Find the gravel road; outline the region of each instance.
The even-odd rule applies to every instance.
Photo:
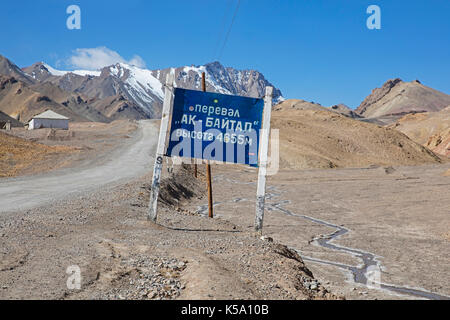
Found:
[[[157,122],[151,120],[139,121],[139,128],[125,146],[118,148],[106,159],[102,158],[90,162],[88,166],[79,166],[74,168],[59,170],[47,174],[0,180],[0,213],[26,209],[46,204],[53,200],[61,199],[72,193],[95,190],[107,184],[121,182],[142,175],[151,169],[153,153],[157,144],[158,134]]]

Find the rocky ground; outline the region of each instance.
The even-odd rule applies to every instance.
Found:
[[[184,208],[188,198],[205,202],[202,179],[194,180],[190,171],[176,168],[174,175],[167,172],[161,196],[158,225],[147,221],[146,214],[149,195],[150,174],[127,183],[109,186],[95,192],[74,194],[68,199],[55,201],[49,205],[25,211],[4,213],[0,218],[0,299],[242,299],[335,299],[339,297],[330,293],[313,276],[297,253],[268,239],[263,240],[249,229],[221,218],[210,219]],[[69,276],[66,272],[69,266],[78,266],[81,270],[82,281],[81,290],[71,290],[66,286]]]
[[[449,164],[403,167],[382,167],[374,166],[366,168],[322,170],[282,170],[276,175],[268,178],[264,234],[298,251],[310,271],[334,293],[343,295],[348,299],[448,299],[450,295],[448,268],[450,261],[450,227]],[[217,165],[212,167],[215,210],[215,216],[241,226],[246,230],[251,230],[254,221],[257,172],[249,168]],[[381,288],[370,288],[363,277],[371,265],[379,269]],[[188,206],[191,210],[206,214],[207,206],[204,200],[193,199]],[[403,290],[390,290],[389,285]],[[416,289],[422,292],[413,292],[408,289]]]
[[[157,123],[144,123],[138,131],[134,122],[108,124],[79,123],[73,132],[15,131],[15,135],[51,146],[62,145],[68,148],[85,148],[70,163],[70,181],[78,185],[71,194],[63,197],[53,189],[50,203],[35,202],[31,209],[0,210],[0,299],[341,299],[399,299],[446,298],[450,296],[448,275],[450,227],[449,163],[396,133],[402,146],[394,146],[393,153],[385,153],[386,159],[406,164],[433,163],[429,165],[399,167],[370,165],[363,168],[301,170],[287,166],[268,180],[264,237],[253,232],[257,171],[249,167],[213,165],[214,219],[206,218],[204,165],[199,166],[200,177],[196,180],[188,167],[164,168],[164,178],[160,198],[158,224],[147,221],[152,146],[157,138]],[[34,177],[16,179],[5,179],[0,186],[10,197],[17,195],[16,188],[20,189],[27,203],[33,202],[38,192],[30,188],[30,182],[42,181]],[[366,282],[356,281],[354,277],[363,277],[372,262],[380,269],[383,288],[368,288]],[[68,289],[67,282],[71,275],[66,272],[72,265],[81,268],[81,290]],[[300,139],[306,123],[313,128],[313,123],[302,120],[291,124],[292,128],[299,129],[295,139]],[[347,122],[346,118],[326,112],[321,122]],[[346,149],[356,145],[343,143],[352,135],[346,130],[337,147]],[[341,165],[356,166],[360,160],[339,158]],[[86,189],[90,176],[97,177],[95,186]],[[361,156],[358,150],[367,151],[360,143],[354,154]],[[123,179],[109,179],[118,174],[121,168]],[[295,140],[281,131],[281,139]],[[401,295],[387,285],[407,292]],[[330,150],[320,149],[319,159]],[[379,159],[375,152],[362,153]],[[308,118],[312,110],[305,110],[303,117]],[[62,193],[70,187],[61,183]],[[289,150],[281,148],[282,157]],[[384,144],[383,135],[376,141]],[[312,148],[306,154],[316,154]],[[382,134],[388,131],[377,127]]]
[[[71,122],[68,130],[40,129],[30,131],[25,128],[14,128],[10,131],[0,133],[0,177],[13,177],[44,173],[52,170],[77,166],[87,163],[93,159],[97,160],[108,155],[113,150],[127,143],[133,133],[138,127],[135,121],[121,120],[110,123],[78,122]]]

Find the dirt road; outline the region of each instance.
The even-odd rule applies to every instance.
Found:
[[[74,168],[59,170],[54,172],[41,175],[7,179],[0,180],[0,213],[31,208],[45,204],[52,200],[60,199],[74,193],[95,190],[107,184],[123,181],[142,175],[150,170],[158,137],[158,124],[150,119],[139,123],[139,128],[125,146],[115,150],[105,159],[97,159],[86,166],[78,166]]]

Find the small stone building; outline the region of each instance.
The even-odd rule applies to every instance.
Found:
[[[44,128],[48,128],[68,130],[69,128],[69,118],[68,118],[53,111],[49,110],[33,117],[29,124],[28,129],[31,130]]]

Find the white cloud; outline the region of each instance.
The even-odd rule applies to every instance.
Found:
[[[134,55],[131,60],[128,61],[121,56],[116,52],[105,47],[98,47],[96,48],[81,48],[74,50],[73,55],[69,59],[69,63],[73,68],[87,70],[98,70],[104,67],[117,63],[125,63],[136,66],[142,68],[147,67],[144,61],[139,55]]]

